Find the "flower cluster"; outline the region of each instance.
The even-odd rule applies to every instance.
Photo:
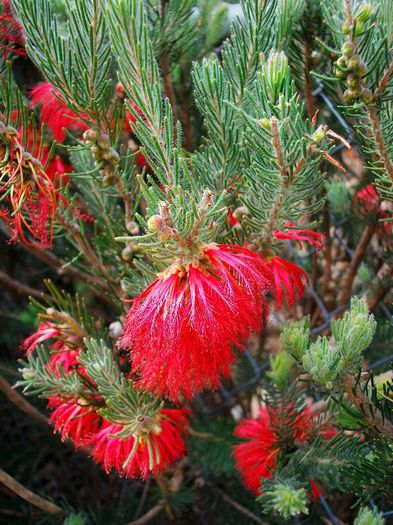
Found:
[[[91,453],[94,460],[108,472],[113,468],[122,476],[131,478],[138,477],[145,479],[150,474],[156,474],[172,466],[174,462],[185,455],[186,449],[183,437],[187,432],[189,411],[182,409],[159,409],[147,414],[139,414],[131,431],[125,425],[113,423],[101,415],[100,411],[105,405],[105,401],[98,391],[94,382],[89,376],[78,358],[82,350],[79,339],[66,323],[57,325],[50,321],[46,321],[39,326],[36,332],[22,342],[21,347],[28,357],[41,343],[51,340],[50,349],[50,356],[47,366],[50,373],[57,377],[66,374],[78,374],[89,388],[80,395],[61,395],[54,392],[48,398],[48,408],[51,413],[49,421],[61,436],[62,440],[70,439],[76,448],[83,448]]]
[[[25,44],[21,26],[17,20],[13,17],[11,6],[12,8],[11,0],[2,0],[2,6],[3,10],[0,16],[0,57],[7,60],[13,55],[21,57],[26,57],[27,55],[25,48]]]
[[[254,251],[235,245],[221,245],[211,244],[200,248],[197,254],[188,259],[177,259],[134,301],[128,313],[120,346],[129,351],[134,374],[138,375],[141,387],[177,402],[182,398],[190,398],[205,388],[216,388],[221,380],[230,374],[230,365],[235,362],[234,348],[240,348],[250,335],[260,331],[268,312],[265,297],[270,292],[275,297],[277,309],[281,307],[285,299],[289,306],[293,305],[296,298],[301,298],[308,280],[306,273],[298,266],[277,256],[264,257]],[[293,229],[289,232],[275,232],[275,238],[309,242],[318,248],[322,247],[322,236],[312,231]]]
[[[316,437],[317,432],[314,426],[314,420],[308,408],[298,411],[292,404],[285,407],[261,408],[258,419],[245,419],[241,421],[235,430],[235,436],[245,441],[235,446],[233,453],[237,468],[241,474],[246,488],[257,496],[263,489],[263,481],[273,477],[280,455],[289,451],[300,447]],[[310,479],[310,501],[318,498],[321,494],[321,489],[314,481]],[[331,428],[320,433],[324,439],[332,438],[336,432]]]

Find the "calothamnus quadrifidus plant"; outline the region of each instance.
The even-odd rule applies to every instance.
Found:
[[[134,523],[165,522],[194,509],[196,484],[216,490],[239,514],[237,523],[274,523],[304,515],[314,524],[321,517],[321,502],[343,492],[354,507],[351,520],[358,524],[384,524],[384,518],[369,501],[382,505],[392,492],[393,388],[389,371],[377,376],[367,367],[369,347],[388,328],[382,321],[377,331],[378,306],[389,297],[391,286],[391,205],[393,192],[392,117],[393,79],[393,9],[390,0],[368,2],[347,0],[243,0],[240,17],[229,23],[230,6],[217,0],[3,0],[0,18],[0,218],[9,243],[19,245],[68,277],[68,289],[46,280],[46,291],[31,293],[38,320],[36,330],[21,342],[20,386],[24,393],[45,398],[53,430],[110,473],[147,483],[141,499],[147,513]],[[231,415],[202,422],[195,397],[209,400],[225,380],[238,385],[245,372],[243,350],[258,360],[268,351],[274,340],[269,369],[248,404],[244,394]],[[41,500],[41,508],[59,516],[70,511]],[[326,322],[315,289],[334,312]],[[23,497],[10,476],[1,470],[0,480]],[[33,72],[34,81],[21,81],[20,66]],[[222,478],[233,490],[233,498],[220,488]],[[336,238],[350,246],[344,257]],[[231,523],[217,513],[211,523]],[[89,299],[75,289],[83,281]],[[236,469],[255,504],[236,479]],[[11,290],[18,283],[1,279]]]

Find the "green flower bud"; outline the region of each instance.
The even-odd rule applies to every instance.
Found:
[[[325,127],[323,126],[319,126],[315,132],[313,133],[312,138],[313,142],[317,143],[317,144],[319,143],[325,138],[326,134]]]
[[[342,57],[339,57],[336,63],[338,68],[342,69],[346,69],[347,67],[347,61],[345,57],[344,56],[340,56]]]
[[[341,51],[344,57],[351,57],[355,51],[355,47],[352,43],[348,42],[344,43],[341,49]]]
[[[258,123],[259,123],[260,127],[262,127],[268,130],[272,129],[271,128],[271,125],[269,120],[267,118],[264,118],[260,119]]]
[[[355,55],[350,58],[347,60],[348,69],[353,70],[357,68],[360,64],[360,60],[359,56]]]
[[[112,173],[107,173],[103,178],[103,182],[104,186],[109,186],[113,184],[114,182],[114,177]]]
[[[361,21],[357,20],[356,22],[355,29],[355,36],[360,36],[364,31],[364,23]]]
[[[372,103],[374,99],[373,94],[371,90],[367,88],[363,88],[361,92],[361,99],[364,104],[368,105]]]
[[[135,221],[129,221],[126,226],[128,231],[133,235],[138,235],[140,231],[139,226]]]
[[[360,63],[356,69],[355,74],[361,78],[365,76],[367,74],[368,70],[368,69],[365,63],[364,62],[360,62]]]
[[[353,74],[349,74],[347,78],[347,84],[349,88],[355,88],[359,86],[359,78],[358,78]]]
[[[341,29],[343,34],[347,35],[349,34],[351,30],[349,26],[347,25],[349,24],[344,23],[343,25],[342,23]]]
[[[358,93],[355,91],[351,89],[347,89],[343,94],[343,98],[345,102],[349,103],[353,102],[356,97],[360,94],[360,92]]]
[[[345,79],[347,76],[347,72],[343,71],[342,69],[336,68],[334,71],[334,75],[338,78]]]
[[[88,142],[92,142],[96,141],[99,137],[99,131],[96,129],[87,129],[83,134],[83,139]]]
[[[357,16],[357,20],[364,23],[365,22],[370,18],[372,11],[372,7],[370,3],[365,3],[360,6],[360,8],[359,12]]]
[[[159,231],[162,227],[164,225],[164,221],[162,217],[159,215],[153,215],[147,220],[148,229],[150,232],[155,233]]]

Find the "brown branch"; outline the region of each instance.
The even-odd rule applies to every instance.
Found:
[[[125,525],[144,525],[154,519],[164,508],[164,504],[163,503],[159,503],[154,506],[145,514],[141,517]]]
[[[364,229],[362,235],[354,253],[347,272],[338,301],[339,306],[345,305],[348,301],[351,295],[352,290],[352,286],[357,273],[359,267],[364,257],[367,248],[372,238],[375,231],[375,226],[368,224]]]
[[[392,62],[387,69],[386,69],[382,78],[380,81],[378,86],[374,93],[374,99],[375,99],[379,98],[387,86],[391,76],[393,75],[393,62]]]
[[[383,166],[387,172],[393,184],[393,164],[390,158],[381,132],[379,119],[377,113],[376,108],[369,106],[367,108],[372,125],[375,140],[378,147],[378,150],[383,163]]]
[[[60,507],[39,496],[28,489],[22,485],[12,477],[0,468],[0,482],[13,492],[23,499],[31,504],[52,515],[57,516],[65,516],[66,514],[64,510]]]
[[[332,248],[330,236],[330,220],[328,202],[327,200],[324,205],[323,212],[323,223],[325,235],[326,236],[325,241],[324,247],[325,257],[325,263],[323,283],[325,289],[325,293],[327,292],[332,279]]]
[[[311,121],[316,114],[317,110],[312,93],[311,82],[311,77],[310,72],[312,69],[311,52],[311,48],[307,33],[305,30],[304,35],[304,80],[303,84],[305,101],[306,102],[307,114]]]
[[[354,404],[361,412],[365,417],[369,423],[370,427],[386,435],[388,438],[393,439],[393,424],[384,418],[380,411],[373,407],[373,403],[363,391],[358,381],[353,377],[348,374],[345,378],[345,385],[348,396]]]
[[[2,284],[7,288],[14,292],[18,295],[25,296],[32,296],[41,299],[45,295],[44,293],[10,277],[6,272],[0,271],[0,284]]]
[[[20,410],[29,416],[38,421],[42,423],[48,424],[48,420],[44,414],[43,414],[33,406],[18,392],[12,388],[10,384],[2,377],[0,375],[0,391],[4,393],[7,398]]]
[[[231,498],[226,494],[223,492],[221,492],[222,498],[225,501],[239,512],[243,514],[249,518],[251,520],[256,523],[260,525],[268,525],[267,522],[266,522],[261,519],[255,514],[248,509],[237,502]]]

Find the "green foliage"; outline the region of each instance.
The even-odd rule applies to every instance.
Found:
[[[86,349],[80,356],[79,360],[86,370],[88,375],[96,384],[99,392],[105,401],[105,407],[99,411],[106,419],[124,427],[119,435],[126,436],[133,435],[140,426],[140,422],[157,414],[159,406],[159,401],[152,401],[150,397],[141,393],[136,391],[132,382],[125,377],[114,358],[113,350],[106,346],[105,342],[85,339],[84,342]]]
[[[208,474],[215,477],[223,476],[230,477],[236,474],[234,462],[232,455],[232,449],[237,440],[233,437],[234,425],[233,420],[220,418],[210,422],[197,424],[193,428],[198,433],[190,435],[189,442],[189,457],[191,463]]]
[[[380,514],[376,508],[370,509],[366,507],[362,507],[359,512],[354,522],[354,525],[384,525],[385,521],[382,516],[382,512]]]
[[[307,492],[305,488],[297,488],[295,484],[285,481],[284,482],[267,480],[264,485],[264,491],[262,495],[258,497],[258,501],[262,504],[264,510],[268,512],[268,511],[272,510],[280,516],[287,520],[291,517],[295,517],[301,514],[308,514],[308,507],[307,509],[308,497]]]
[[[337,178],[333,178],[332,180],[328,181],[326,185],[327,193],[327,198],[329,203],[329,207],[332,212],[336,215],[341,216],[347,216],[351,209],[351,202],[349,192],[346,183]]]
[[[270,356],[270,364],[271,370],[266,374],[276,386],[282,389],[288,385],[291,375],[291,371],[295,361],[291,355],[284,351],[282,351],[274,356]]]
[[[14,5],[22,21],[26,36],[29,55],[66,102],[68,106],[89,123],[107,124],[108,107],[112,90],[110,50],[106,34],[105,22],[99,0],[89,0],[81,2],[66,1],[68,20],[64,30],[66,34],[62,34],[49,0],[15,0]]]
[[[304,354],[307,349],[309,344],[310,324],[310,318],[306,316],[302,320],[295,323],[287,323],[282,330],[280,337],[280,341],[282,349],[292,355],[298,361],[302,359]]]

